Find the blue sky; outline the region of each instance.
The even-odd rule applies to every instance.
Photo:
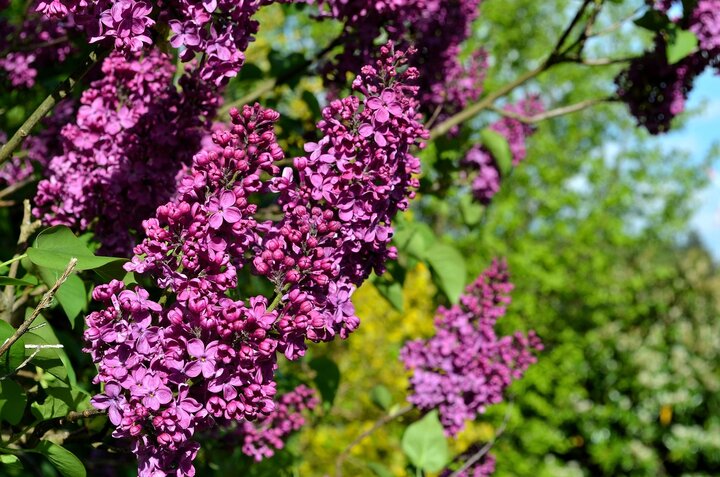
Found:
[[[688,100],[688,107],[692,109],[700,109],[700,113],[685,123],[684,127],[656,139],[660,144],[669,148],[682,149],[688,151],[692,156],[693,160],[699,163],[703,161],[714,142],[720,142],[720,76],[716,75],[714,70],[708,69],[703,75],[698,78]],[[707,171],[712,182],[706,189],[698,191],[696,199],[698,206],[692,220],[692,227],[699,232],[705,244],[709,247],[716,259],[720,259],[720,160],[716,160],[713,167]]]

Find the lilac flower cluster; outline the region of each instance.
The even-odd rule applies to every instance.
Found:
[[[24,143],[23,152],[13,157],[6,163],[0,166],[0,185],[8,186],[19,183],[31,178],[35,172],[35,167],[44,170],[50,162],[50,158],[62,152],[61,130],[64,125],[71,121],[75,113],[75,102],[68,99],[58,103],[54,109],[52,115],[45,118],[42,122],[43,129],[38,133],[28,137]],[[0,131],[0,143],[6,142],[6,135]]]
[[[230,128],[212,133],[213,146],[196,153],[172,200],[157,208],[155,217],[142,222],[147,238],[134,249],[135,255],[125,269],[151,277],[164,296],[156,303],[144,288],[126,289],[118,280],[94,290],[94,298],[107,307],[87,317],[86,347],[100,371],[95,381],[105,383],[105,391],[94,398],[95,407],[108,409],[117,437],[130,439],[139,460],[139,475],[193,475],[192,462],[199,447],[195,434],[216,424],[273,419],[277,351],[294,360],[305,352],[305,340],[331,340],[337,333],[344,337],[359,325],[349,298],[356,285],[395,254],[388,246],[392,232],[390,221],[396,212],[405,208],[418,181],[410,176],[418,171],[419,162],[408,150],[427,134],[418,120],[414,88],[404,83],[416,79],[417,71],[410,68],[399,74],[405,55],[386,46],[376,67],[366,66],[354,84],[356,91],[365,95],[337,100],[324,110],[319,128],[326,135],[317,143],[307,144],[309,156],[294,159],[299,182],[293,182],[293,170],[275,165],[285,157],[272,130],[279,113],[256,106],[230,110]],[[237,300],[238,272],[249,262],[257,274],[270,278],[278,294],[270,305],[263,295]],[[280,438],[261,430],[247,435],[247,451],[259,458]],[[276,221],[257,221],[258,203],[270,194],[276,194],[284,216]],[[309,406],[312,400],[304,390],[282,402],[289,407]],[[299,424],[296,418],[288,418],[290,428]]]
[[[457,474],[456,477],[489,477],[495,472],[496,460],[492,454],[485,454],[482,458],[463,471]],[[474,445],[454,459],[462,465],[483,449],[478,445]],[[452,470],[446,469],[440,473],[440,477],[449,477],[454,474]]]
[[[494,196],[500,189],[502,174],[495,160],[487,149],[480,144],[470,149],[461,163],[463,175],[471,181],[471,188],[474,198],[483,205],[489,204]],[[526,139],[535,132],[535,128],[531,125],[510,117],[504,117],[489,127],[504,136],[507,140],[512,157],[512,165],[517,166],[527,155]],[[516,104],[509,104],[504,109],[509,112],[529,117],[541,113],[544,109],[544,105],[537,96],[530,96]]]
[[[209,122],[220,100],[195,73],[186,73],[180,80],[181,92],[172,85],[173,67],[168,56],[153,49],[145,56],[135,55],[130,59],[119,53],[113,53],[103,62],[101,78],[93,82],[83,93],[76,120],[62,129],[63,151],[52,159],[47,169],[49,176],[38,185],[35,214],[49,225],[63,224],[78,230],[93,229],[106,253],[127,255],[133,246],[134,232],[140,231],[142,219],[151,216],[157,206],[168,199],[175,190],[176,175],[183,166],[189,164],[194,153],[199,150],[202,137],[208,132]]]
[[[473,21],[478,17],[480,0],[353,0],[317,0],[323,16],[338,19],[344,23],[343,41],[344,49],[325,70],[331,81],[344,86],[348,72],[357,70],[360,65],[368,63],[376,54],[375,40],[385,34],[396,43],[412,45],[418,50],[412,62],[421,72],[420,101],[423,113],[441,118],[452,114],[480,96],[487,66],[485,52],[477,51],[465,65],[459,58],[461,45],[470,35]]]
[[[127,52],[137,52],[150,45],[169,28],[172,33],[170,44],[179,50],[182,61],[190,61],[199,53],[204,54],[200,73],[202,79],[219,85],[237,74],[244,62],[244,53],[258,28],[258,22],[252,18],[260,7],[271,3],[275,0],[246,0],[239,2],[227,0],[172,0],[168,2],[151,2],[140,0],[41,0],[36,9],[48,18],[55,19],[74,18],[80,28],[87,32],[90,43],[111,40],[116,50]]]
[[[315,391],[306,386],[302,385],[290,392],[282,395],[277,400],[275,410],[267,416],[253,422],[245,421],[240,425],[239,434],[242,440],[242,452],[258,462],[271,457],[285,445],[284,440],[292,433],[302,428],[305,424],[304,412],[312,410],[319,404]]]
[[[14,25],[0,18],[0,51],[5,52],[0,59],[0,86],[3,82],[14,88],[32,88],[36,82],[38,70],[42,70],[64,61],[74,52],[68,37],[68,33],[74,26],[71,18],[61,22],[30,14],[20,25]]]
[[[504,391],[514,379],[518,379],[535,359],[533,351],[542,350],[542,344],[533,331],[526,336],[518,332],[511,336],[497,336],[494,328],[497,320],[503,316],[510,301],[509,294],[513,287],[509,280],[506,263],[495,260],[490,268],[483,272],[460,299],[460,303],[449,308],[440,307],[435,319],[436,335],[427,340],[417,340],[407,343],[401,351],[401,359],[407,369],[413,371],[410,380],[411,393],[408,400],[422,410],[437,409],[447,436],[455,435],[463,429],[466,420],[475,419],[488,406],[502,401]]]
[[[699,49],[675,64],[669,64],[667,60],[667,41],[665,36],[658,34],[655,40],[654,48],[632,62],[628,69],[620,73],[616,80],[618,96],[627,103],[631,113],[641,125],[645,126],[651,134],[660,134],[669,130],[673,118],[684,111],[687,98],[695,79],[699,75],[709,66],[720,67],[720,4],[715,0],[699,0],[692,11],[686,11],[683,17],[673,20],[681,27],[690,30],[698,37]],[[655,3],[655,9],[665,13],[674,3],[670,0]]]

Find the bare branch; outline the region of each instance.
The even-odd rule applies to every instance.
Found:
[[[493,438],[469,459],[457,470],[452,473],[449,477],[459,477],[463,472],[467,470],[473,465],[480,460],[483,456],[487,454],[497,440],[504,432],[508,424],[512,407],[512,403],[508,403],[508,408],[501,424],[498,428]]]
[[[531,116],[527,116],[495,107],[489,108],[493,111],[503,116],[520,121],[527,124],[531,124],[541,122],[541,121],[577,112],[602,103],[616,101],[615,97],[607,97],[609,98],[593,99],[587,100],[574,104],[550,110]]]

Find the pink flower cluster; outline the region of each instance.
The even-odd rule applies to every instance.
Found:
[[[219,85],[237,74],[244,62],[244,53],[258,28],[258,23],[252,17],[260,7],[271,3],[275,0],[244,0],[239,2],[228,0],[172,0],[168,2],[152,2],[141,0],[41,0],[36,9],[48,18],[55,19],[73,18],[88,35],[91,43],[112,39],[115,49],[127,52],[137,52],[154,43],[168,28],[172,33],[170,44],[179,50],[182,61],[190,61],[200,52],[203,56],[200,72],[202,79]]]
[[[343,40],[344,49],[326,70],[329,79],[336,84],[344,85],[347,74],[373,59],[376,53],[375,40],[385,34],[396,43],[412,45],[417,51],[412,63],[421,72],[420,101],[423,113],[443,118],[452,114],[480,96],[487,66],[485,52],[477,51],[466,64],[459,59],[461,44],[470,36],[473,21],[478,17],[481,0],[317,0],[323,16],[340,20],[344,23]]]
[[[499,191],[502,177],[501,172],[495,160],[488,149],[478,144],[469,150],[461,165],[463,175],[471,181],[471,188],[474,198],[483,205],[489,204],[496,193]],[[535,132],[535,128],[531,125],[510,117],[504,117],[489,127],[502,135],[507,139],[511,154],[513,166],[517,166],[527,155],[526,139]],[[545,109],[538,96],[531,96],[515,104],[509,104],[504,109],[509,112],[529,117],[540,113]]]
[[[0,87],[3,83],[14,88],[30,88],[35,85],[38,71],[52,69],[55,65],[64,61],[74,52],[68,37],[68,33],[74,26],[72,19],[60,22],[29,14],[20,25],[13,25],[0,17],[0,51],[6,52],[0,58]]]
[[[696,77],[710,65],[720,69],[720,4],[715,0],[698,0],[693,10],[684,12],[684,17],[673,20],[681,27],[690,30],[698,37],[699,49],[675,64],[670,64],[667,60],[667,38],[660,34],[656,37],[654,48],[632,62],[628,69],[624,71],[616,78],[617,92],[620,98],[627,103],[631,113],[637,120],[639,124],[645,126],[652,135],[667,132],[670,128],[672,119],[684,111],[687,98]],[[655,8],[666,13],[675,2],[671,0],[656,3]]]
[[[305,385],[300,385],[291,392],[281,395],[277,400],[275,410],[267,416],[253,422],[245,421],[241,423],[238,431],[242,441],[242,452],[258,461],[272,457],[276,451],[285,447],[284,439],[292,433],[302,428],[305,424],[304,412],[312,410],[319,404],[315,391]]]
[[[94,298],[107,307],[87,317],[86,348],[99,367],[98,382],[105,383],[105,392],[93,398],[95,406],[108,409],[118,437],[130,439],[139,459],[139,475],[193,475],[192,462],[200,446],[194,438],[198,430],[231,423],[265,419],[276,410],[274,374],[278,350],[292,360],[304,354],[306,339],[321,341],[348,334],[359,325],[349,299],[356,285],[395,254],[387,248],[392,234],[390,222],[396,212],[405,208],[417,181],[411,177],[419,168],[419,160],[410,154],[410,148],[428,134],[417,120],[415,90],[404,82],[415,80],[417,73],[412,67],[399,74],[406,56],[386,46],[376,67],[366,66],[353,85],[365,98],[352,97],[335,101],[324,112],[319,128],[326,136],[307,147],[311,155],[294,159],[299,182],[293,181],[294,171],[276,166],[284,156],[272,129],[279,113],[258,106],[230,110],[230,128],[212,134],[213,146],[196,154],[172,201],[157,208],[155,217],[142,222],[147,238],[134,249],[135,255],[125,268],[152,278],[164,296],[156,303],[144,288],[126,289],[118,280],[94,290]],[[274,284],[277,298],[269,305],[264,295],[238,300],[238,272],[247,264]],[[257,220],[258,207],[275,193],[283,215],[279,220]],[[267,453],[263,439],[276,448],[278,436],[248,434],[247,449],[256,457]]]
[[[151,216],[157,206],[169,198],[175,189],[176,175],[183,166],[189,164],[193,155],[200,147],[202,137],[208,133],[209,121],[220,100],[195,73],[186,73],[180,80],[181,92],[172,85],[173,68],[168,55],[153,50],[144,56],[137,54],[130,59],[119,53],[112,53],[102,64],[102,78],[92,82],[82,95],[76,121],[62,128],[63,150],[51,160],[46,172],[50,175],[38,185],[35,214],[47,225],[63,224],[78,230],[87,230],[92,228],[106,253],[127,255],[132,247],[136,231],[140,231],[142,219]]]
[[[464,428],[465,421],[475,419],[488,406],[502,401],[504,392],[514,379],[520,378],[529,365],[535,362],[533,351],[542,350],[542,344],[533,331],[529,332],[527,336],[517,333],[511,336],[497,336],[495,329],[496,321],[503,316],[510,301],[509,294],[513,288],[504,262],[495,261],[472,285],[468,286],[458,305],[449,308],[440,307],[435,320],[436,334],[428,340],[417,340],[407,343],[401,351],[401,359],[408,370],[412,371],[410,382],[411,393],[408,400],[422,410],[437,409],[447,435],[454,436]]]

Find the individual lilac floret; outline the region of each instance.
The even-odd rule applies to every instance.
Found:
[[[447,436],[454,436],[463,429],[467,420],[472,420],[485,411],[486,407],[502,401],[504,392],[514,379],[519,379],[530,365],[536,361],[533,352],[542,349],[542,344],[533,331],[526,336],[518,332],[511,336],[497,336],[495,329],[496,321],[503,316],[510,301],[509,293],[513,288],[504,262],[494,261],[490,268],[483,272],[460,299],[460,303],[449,308],[439,307],[435,320],[436,335],[427,340],[417,340],[407,343],[401,351],[401,358],[406,368],[411,371],[409,401],[419,408],[426,411],[437,409]]]
[[[495,472],[496,462],[495,457],[491,454],[486,453],[476,462],[472,464],[465,470],[456,474],[450,469],[445,469],[440,473],[440,477],[489,477]],[[474,445],[458,456],[455,459],[459,468],[481,451],[483,447],[479,445]]]
[[[179,92],[172,84],[173,67],[167,55],[153,50],[145,56],[134,55],[130,60],[118,53],[111,54],[102,65],[103,77],[93,82],[82,95],[76,120],[62,130],[63,151],[53,158],[47,170],[49,176],[38,185],[35,214],[47,225],[66,225],[80,231],[92,229],[102,244],[103,253],[128,255],[141,228],[141,220],[152,215],[156,207],[171,196],[175,190],[176,175],[182,167],[190,163],[192,156],[200,147],[201,140],[209,128],[209,119],[219,102],[219,98],[209,91],[197,74],[188,73],[179,80],[182,88]]]
[[[494,196],[500,189],[501,175],[499,169],[492,156],[486,149],[481,146],[473,146],[468,152],[461,165],[463,173],[472,177],[471,182],[471,190],[474,198],[482,205],[488,205]]]
[[[280,396],[277,401],[275,410],[267,416],[253,422],[244,421],[237,430],[242,443],[242,452],[258,462],[273,456],[275,452],[284,448],[286,438],[292,433],[302,428],[305,424],[304,412],[313,410],[319,403],[315,391],[305,385],[300,385],[292,391]]]

